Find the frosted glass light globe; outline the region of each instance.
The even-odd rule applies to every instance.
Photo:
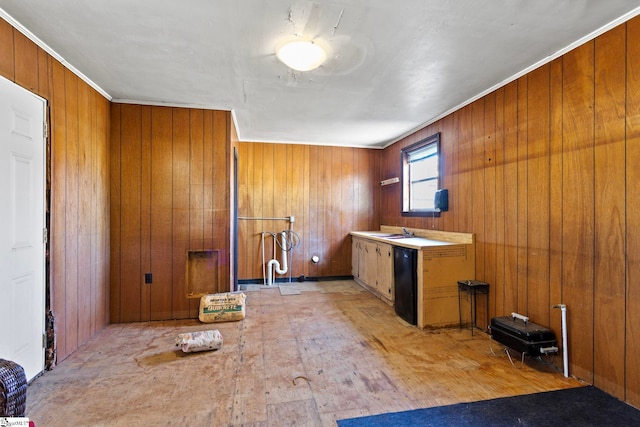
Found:
[[[283,45],[277,50],[276,55],[284,64],[293,69],[299,71],[310,71],[320,66],[326,59],[326,52],[317,44],[311,41],[299,40],[294,40]]]

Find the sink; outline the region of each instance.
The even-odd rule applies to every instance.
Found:
[[[377,234],[372,234],[372,236],[380,238],[391,239],[402,239],[404,238],[415,237],[413,236],[403,234],[383,233],[379,234],[375,233]]]
[[[416,236],[412,235],[408,235],[400,233],[369,233],[370,237],[374,237],[386,239],[393,239],[395,240],[397,239],[412,238]]]

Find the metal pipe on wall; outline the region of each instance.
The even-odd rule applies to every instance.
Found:
[[[294,217],[293,215],[286,217],[238,217],[239,220],[284,220],[288,221],[291,223],[295,222],[294,221]]]
[[[567,312],[565,304],[556,304],[552,308],[561,308],[562,324],[563,360],[564,376],[568,378],[569,376],[568,360],[567,335]]]

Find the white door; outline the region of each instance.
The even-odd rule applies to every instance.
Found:
[[[45,307],[44,264],[45,248],[44,237],[44,162],[45,140],[44,134],[45,112],[45,101],[6,79],[0,76],[0,358],[13,361],[24,368],[29,381],[44,369],[43,339]]]

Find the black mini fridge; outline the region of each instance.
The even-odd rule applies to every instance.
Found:
[[[394,305],[396,314],[412,325],[417,325],[417,255],[418,251],[415,249],[394,246]]]

